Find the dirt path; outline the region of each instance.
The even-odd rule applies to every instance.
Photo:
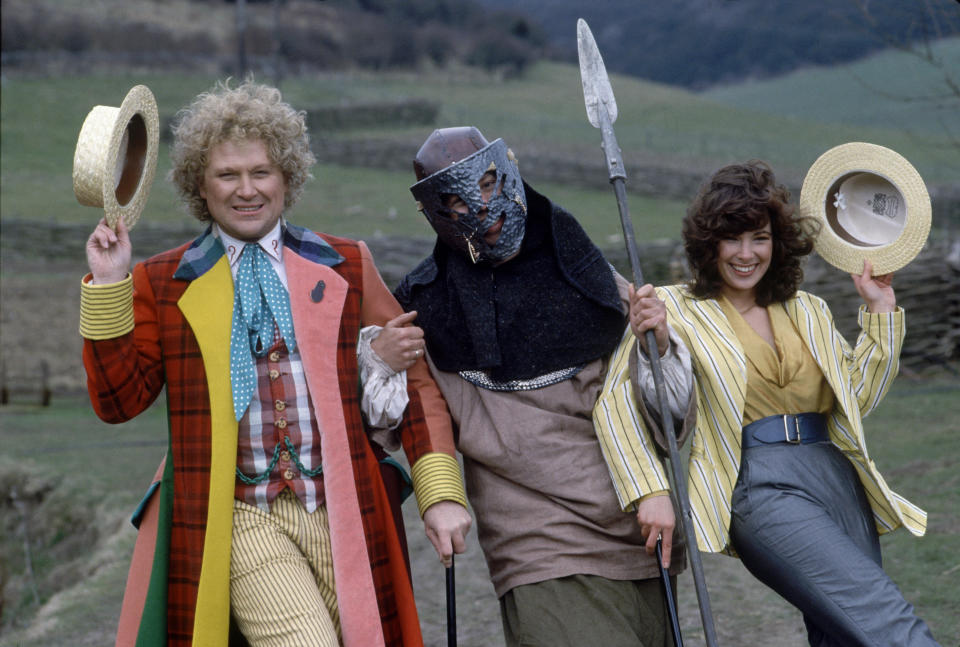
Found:
[[[57,390],[71,391],[83,388],[83,375],[80,363],[80,336],[76,333],[79,286],[83,263],[80,259],[59,259],[52,262],[35,258],[18,258],[6,247],[0,289],[3,362],[7,375],[15,381],[38,373],[40,358],[35,351],[39,321],[45,349],[44,356],[50,364],[52,386]],[[726,647],[744,645],[762,645],[770,647],[801,647],[806,645],[805,633],[799,613],[752,579],[736,559],[707,555],[703,557],[719,642]],[[463,647],[500,647],[503,643],[498,604],[488,577],[485,563],[474,532],[469,537],[468,551],[456,559],[458,643]],[[424,535],[414,502],[408,501],[405,510],[415,589],[426,646],[443,647],[446,643],[444,572]],[[681,623],[686,647],[700,647],[704,644],[692,579],[688,571],[680,577],[678,587]],[[82,644],[97,644],[97,638]]]
[[[76,331],[82,261],[74,259],[50,262],[32,258],[14,258],[5,254],[0,298],[5,306],[1,310],[3,361],[8,378],[17,383],[37,375],[41,358],[34,352],[38,321],[43,323],[45,346],[44,358],[50,365],[52,386],[56,391],[83,389],[83,375],[80,363],[80,338]],[[724,645],[766,645],[772,647],[801,647],[806,644],[800,616],[776,597],[754,583],[738,561],[724,557],[705,556],[704,561],[720,643]],[[503,643],[498,605],[476,537],[473,531],[469,538],[468,551],[456,559],[458,644],[462,647],[500,647]],[[446,646],[446,624],[444,572],[424,535],[414,502],[408,501],[404,507],[416,594],[426,646]],[[678,590],[682,631],[686,647],[699,647],[703,642],[692,579],[687,572],[679,579]]]
[[[808,643],[799,613],[753,579],[738,560],[723,556],[704,555],[703,560],[719,644],[726,646],[804,647]],[[504,646],[498,605],[474,531],[470,532],[467,552],[457,557],[456,564],[458,643],[460,647],[500,647]],[[415,591],[426,647],[446,647],[445,575],[433,549],[424,535],[415,505],[409,501],[404,508]],[[701,647],[705,645],[692,577],[688,570],[678,579],[679,612],[685,647]]]

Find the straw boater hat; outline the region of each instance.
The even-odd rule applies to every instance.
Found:
[[[84,205],[104,208],[107,223],[113,228],[121,216],[129,229],[136,223],[146,202],[155,175],[159,137],[158,111],[154,96],[146,86],[138,85],[129,91],[120,107],[96,106],[89,112],[81,129],[74,157],[73,176],[74,192],[79,202]]]
[[[816,252],[830,264],[844,271],[857,274],[862,272],[865,258],[871,260],[874,275],[882,275],[898,270],[910,262],[921,250],[929,233],[931,221],[931,202],[922,178],[908,161],[893,150],[867,143],[853,142],[832,148],[817,159],[806,175],[800,194],[799,207],[801,214],[821,221],[822,227],[816,242]]]

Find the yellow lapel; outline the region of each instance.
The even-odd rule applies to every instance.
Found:
[[[787,301],[783,306],[818,365],[845,413],[851,409],[850,395],[843,377],[846,373],[841,350],[837,348],[830,320],[819,311],[819,305],[803,293],[798,293],[795,297]]]
[[[716,400],[723,403],[732,426],[738,430],[742,423],[743,411],[745,405],[747,373],[746,358],[742,347],[720,304],[714,299],[686,299],[690,312],[695,321],[694,331],[704,331],[704,335],[698,339],[697,350],[701,366],[709,366],[714,376],[714,383],[720,392],[715,395]]]
[[[226,645],[229,625],[229,589],[230,553],[237,444],[237,423],[234,417],[230,376],[230,341],[233,307],[233,282],[227,257],[223,256],[210,270],[191,282],[178,303],[193,332],[201,351],[210,399],[211,425],[211,456],[208,513],[200,581],[195,612],[194,645]]]

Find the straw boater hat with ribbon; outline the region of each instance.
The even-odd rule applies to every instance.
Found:
[[[136,223],[146,202],[155,175],[159,137],[159,125],[157,105],[152,93],[146,86],[138,85],[129,91],[120,107],[96,106],[89,112],[81,129],[74,157],[73,174],[74,192],[79,202],[85,206],[103,207],[108,225],[115,229],[117,220],[121,218],[129,229]]]
[[[862,272],[865,258],[871,260],[874,276],[893,272],[908,264],[920,251],[927,240],[931,223],[931,202],[923,180],[913,166],[895,151],[874,144],[854,142],[833,147],[817,159],[808,172],[801,189],[799,207],[802,215],[818,219],[822,226],[816,242],[816,251],[827,262],[844,271],[857,274]]]

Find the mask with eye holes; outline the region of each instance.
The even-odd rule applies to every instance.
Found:
[[[420,208],[442,242],[466,256],[474,263],[496,264],[512,257],[519,251],[524,237],[527,212],[526,196],[515,159],[501,138],[489,143],[475,127],[458,127],[435,130],[425,142],[414,160],[414,167],[418,181],[410,189]],[[488,181],[483,177],[489,172],[493,175],[489,198],[484,201],[481,180],[486,188]],[[463,203],[456,212],[451,207],[456,196]]]

